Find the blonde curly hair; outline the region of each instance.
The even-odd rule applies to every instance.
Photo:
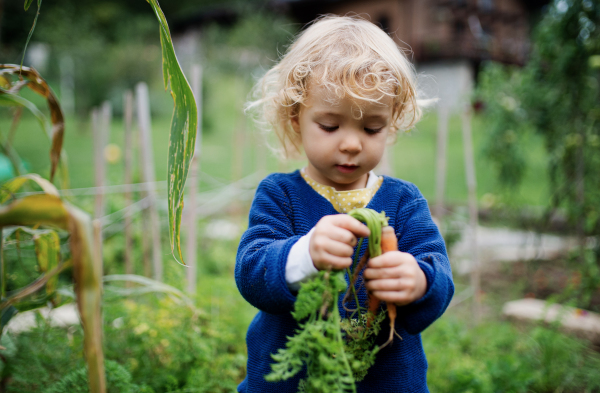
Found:
[[[301,152],[301,137],[292,128],[291,119],[298,115],[301,105],[305,104],[310,84],[318,84],[326,88],[339,97],[349,96],[357,101],[379,102],[383,96],[390,96],[393,100],[391,133],[392,139],[398,130],[409,130],[420,118],[424,101],[417,99],[416,75],[413,67],[402,51],[386,33],[369,21],[357,16],[338,16],[326,15],[316,20],[301,32],[277,64],[262,77],[253,89],[253,100],[246,105],[246,110],[255,113],[255,119],[263,131],[273,131],[279,140],[281,147],[273,149],[285,157],[297,157]]]

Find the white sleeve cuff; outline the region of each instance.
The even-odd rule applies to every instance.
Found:
[[[292,292],[297,292],[300,288],[300,283],[316,275],[318,271],[315,267],[309,252],[309,245],[314,229],[314,228],[298,240],[292,247],[288,255],[285,272],[285,276],[288,287]]]

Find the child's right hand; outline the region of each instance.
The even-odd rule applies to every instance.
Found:
[[[315,267],[319,270],[325,270],[329,268],[336,270],[340,270],[349,267],[352,263],[352,255],[354,251],[354,247],[357,243],[357,237],[368,237],[370,232],[366,225],[356,219],[345,214],[325,216],[318,222],[311,237],[309,245],[309,252]]]

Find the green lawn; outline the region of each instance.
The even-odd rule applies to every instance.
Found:
[[[244,117],[241,108],[247,93],[247,86],[240,78],[220,76],[206,81],[204,103],[204,128],[201,161],[202,171],[216,177],[228,180],[252,173],[265,164],[268,172],[293,170],[306,164],[302,160],[280,163],[267,148],[257,149],[257,145],[262,138],[252,127],[251,122]],[[400,135],[395,144],[389,147],[395,176],[415,183],[427,198],[433,201],[435,189],[436,147],[437,116],[433,112],[424,116],[423,120],[409,133]],[[89,119],[71,118],[66,121],[65,148],[68,155],[72,188],[94,186],[92,140]],[[508,198],[513,205],[545,205],[547,201],[548,183],[545,168],[545,152],[540,140],[530,136],[524,149],[529,151],[528,171],[520,189],[511,191]],[[467,198],[460,118],[454,115],[450,120],[448,146],[448,167],[446,193],[447,203],[464,204]],[[32,171],[47,175],[49,171],[49,144],[30,115],[24,114],[14,142],[17,151],[31,165]],[[156,180],[166,180],[167,151],[170,118],[167,114],[172,103],[168,93],[159,90],[151,92],[151,101],[156,112],[164,114],[154,118],[152,124]],[[478,197],[480,201],[485,194],[504,194],[496,179],[494,168],[483,154],[481,149],[486,130],[485,117],[477,116],[473,121]],[[122,117],[117,115],[112,123],[110,141],[122,148],[124,141]],[[109,164],[109,184],[123,184],[122,161],[116,164]],[[5,136],[9,126],[10,119],[6,111],[0,118],[0,132]],[[244,138],[236,147],[234,141]]]

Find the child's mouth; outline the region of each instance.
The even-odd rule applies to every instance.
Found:
[[[336,165],[336,167],[340,172],[345,173],[351,173],[355,171],[359,167],[356,165]]]

